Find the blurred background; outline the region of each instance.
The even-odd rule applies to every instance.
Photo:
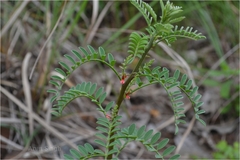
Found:
[[[53,96],[45,91],[54,87],[49,82],[51,76],[54,72],[54,68],[59,67],[58,61],[64,61],[63,54],[71,54],[71,50],[78,50],[79,46],[86,47],[87,43],[97,49],[100,45],[108,52],[112,53],[117,61],[116,66],[120,66],[127,54],[128,38],[131,32],[136,31],[145,32],[146,22],[136,8],[127,1],[95,1],[1,1],[1,31],[0,35],[1,51],[1,159],[62,159],[64,153],[69,153],[69,149],[79,144],[92,143],[96,149],[101,147],[93,144],[96,131],[96,118],[102,116],[96,109],[95,105],[89,100],[84,98],[77,99],[66,107],[62,115],[57,118],[50,114],[52,105],[49,100]],[[132,95],[130,100],[124,102],[120,113],[123,118],[123,127],[135,122],[138,127],[146,124],[148,129],[162,132],[162,138],[170,138],[170,145],[176,145],[178,153],[182,154],[182,159],[235,159],[239,158],[239,45],[239,1],[194,1],[173,1],[175,5],[184,7],[182,13],[186,18],[177,26],[192,26],[208,38],[197,41],[185,39],[180,39],[170,46],[161,43],[152,50],[148,59],[155,59],[153,66],[158,65],[169,68],[173,72],[177,69],[193,78],[198,87],[204,102],[203,109],[207,111],[202,117],[208,125],[204,128],[200,123],[192,121],[193,111],[189,101],[185,101],[186,124],[180,126],[178,135],[174,135],[173,115],[168,97],[163,88],[159,85],[150,86]],[[107,67],[96,63],[88,63],[80,67],[66,82],[64,90],[84,81],[90,81],[104,87],[108,96],[106,101],[116,100],[120,87],[119,80]],[[146,151],[144,147],[138,143],[132,143],[125,148],[119,158],[124,159],[153,159],[154,155]],[[159,1],[147,1],[160,16],[161,12]],[[35,62],[36,66],[31,79],[29,77]]]

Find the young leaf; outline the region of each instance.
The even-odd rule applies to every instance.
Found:
[[[173,150],[174,152],[175,146],[171,146],[169,147],[163,151],[162,155],[165,156],[169,155]]]
[[[107,128],[111,127],[108,125],[109,124],[101,121],[97,121],[96,123],[101,125]]]
[[[179,77],[180,73],[179,69],[178,71],[177,69],[174,73],[173,77],[175,78],[175,81],[177,81]]]
[[[99,98],[99,102],[100,104],[105,100],[106,96],[106,92],[102,94]]]
[[[181,155],[177,154],[171,157],[170,156],[170,160],[177,160],[180,156]]]
[[[201,107],[204,103],[205,102],[199,102],[197,103],[195,108],[197,108]]]
[[[167,87],[169,89],[173,88],[179,85],[179,84],[180,83],[176,82]],[[180,91],[180,93],[181,93],[181,92]]]
[[[109,124],[109,120],[107,118],[103,117],[100,117],[96,120],[104,122],[108,124]]]
[[[85,156],[88,154],[85,148],[81,145],[79,145],[78,148],[81,153]]]
[[[96,133],[95,136],[96,136],[103,139],[107,139],[107,137],[101,133]]]
[[[169,140],[170,139],[166,138],[164,139],[158,144],[157,149],[158,150],[163,149],[161,148],[165,147]]]
[[[133,124],[129,127],[128,134],[130,135],[134,132],[136,127],[135,124]]]
[[[206,124],[202,119],[198,118],[196,118],[202,125],[206,126]],[[195,113],[195,117],[198,117],[196,115]]]
[[[65,54],[64,57],[66,58],[75,65],[76,63],[74,59],[69,55]]]
[[[102,151],[98,149],[95,149],[94,152],[95,153],[103,155],[104,155],[106,154]]]
[[[147,11],[150,13],[155,23],[157,20],[157,16],[153,9],[152,8],[148,3],[142,2]]]
[[[147,131],[143,138],[146,142],[151,136],[153,132],[152,128],[151,130]]]
[[[91,144],[87,143],[84,145],[87,151],[92,154],[94,153],[94,149]]]
[[[81,54],[74,50],[72,50],[72,53],[81,61],[82,61],[82,57]]]
[[[199,87],[195,86],[189,95],[192,97],[193,97],[196,92],[197,92],[198,88]]]
[[[54,111],[55,112],[51,112],[51,114],[57,117],[61,116],[60,115],[59,113]]]
[[[99,53],[102,60],[105,60],[106,56],[105,51],[102,47],[99,47]]]
[[[186,90],[189,90],[190,89],[192,84],[192,80],[189,79],[186,85]]]
[[[79,47],[79,49],[83,52],[86,57],[89,57],[89,53],[82,47]]]
[[[175,122],[175,135],[178,133],[179,129],[177,124]]]
[[[195,102],[199,100],[202,96],[199,94],[198,95],[197,94],[193,100]]]
[[[163,158],[159,153],[155,155],[155,158],[159,158],[157,159]]]
[[[115,148],[111,150],[108,152],[108,155],[115,153],[119,152],[117,151],[119,150]]]
[[[91,53],[94,54],[96,53],[95,49],[91,46],[89,45],[87,46]]]
[[[99,88],[95,94],[95,98],[98,99],[100,95],[101,95],[103,91],[103,87],[102,87],[100,88]]]
[[[56,95],[54,96],[50,99],[50,102],[52,103],[57,99],[57,95]]]
[[[55,94],[59,91],[57,91],[53,89],[50,89],[46,91],[50,93],[55,93]]]
[[[91,85],[91,82],[88,82],[86,85],[84,90],[86,90],[84,91],[88,93]]]
[[[67,76],[65,72],[61,69],[60,68],[56,68],[55,71],[56,71],[62,75],[62,76],[66,77]]]
[[[108,60],[111,66],[114,66],[115,62],[116,62],[112,54],[110,53],[108,53]]]
[[[70,149],[70,153],[76,158],[80,159],[81,157],[80,153],[76,150],[74,149]]]
[[[161,135],[161,134],[162,133],[158,132],[151,138],[150,143],[151,144],[153,144],[158,141]]]
[[[75,159],[71,156],[66,154],[64,154],[64,159],[69,160],[73,160]]]
[[[71,72],[71,70],[68,66],[68,65],[63,62],[59,62],[60,65],[64,68],[70,72]]]
[[[144,135],[144,130],[145,132],[146,125],[142,126],[137,132],[137,137],[140,138]]]
[[[108,133],[108,130],[102,127],[98,126],[97,128],[96,126],[96,129],[105,133]]]
[[[205,113],[205,110],[200,110],[195,114],[199,114],[197,115]]]
[[[56,80],[63,81],[63,79],[61,77],[54,75],[52,76],[51,77],[51,78]]]
[[[181,79],[180,84],[180,86],[183,86],[185,83],[187,79],[187,75],[185,74],[184,74]]]
[[[186,121],[181,119],[177,119],[175,123],[178,124],[182,123],[185,124],[186,122]]]
[[[172,100],[176,101],[182,99],[184,97],[181,95],[179,95],[172,98],[174,99]]]
[[[145,19],[149,27],[150,25],[151,27],[151,21],[152,21],[150,17],[149,19],[150,14],[149,13],[146,9],[142,4],[143,4],[142,0],[137,1],[139,0],[131,0],[130,2],[141,12]]]
[[[101,140],[97,140],[99,139],[95,140],[96,143],[104,147],[106,147],[106,144]]]
[[[80,91],[85,91],[86,82],[83,82],[80,87]]]
[[[107,112],[110,110],[114,103],[114,101],[112,101],[108,103],[105,109],[106,113]]]
[[[97,85],[95,82],[91,87],[89,91],[90,96],[91,95],[95,92]]]
[[[169,72],[168,70],[165,70],[161,71],[158,75],[158,77],[159,79],[163,77],[162,76]]]
[[[175,107],[177,107],[177,108],[185,104],[181,101],[176,103],[175,102]]]

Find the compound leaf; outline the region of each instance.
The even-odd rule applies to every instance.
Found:
[[[174,152],[175,146],[171,146],[169,147],[163,151],[162,155],[165,156],[169,155],[173,150]]]

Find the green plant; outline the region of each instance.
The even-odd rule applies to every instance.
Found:
[[[218,142],[216,146],[216,147],[218,150],[218,151],[213,153],[213,158],[219,159],[217,158],[226,159],[239,159],[239,144],[238,142],[234,142],[234,144],[232,146],[227,144],[228,143],[224,140],[223,140],[219,142]]]
[[[169,1],[165,4],[160,0],[160,4],[162,11],[162,16],[159,18],[153,10],[150,5],[140,0],[131,0],[131,2],[140,12],[144,17],[147,23],[148,27],[146,28],[147,34],[136,32],[131,33],[129,40],[129,46],[128,50],[129,56],[127,56],[120,67],[121,75],[118,71],[115,66],[116,61],[111,53],[106,54],[105,50],[101,47],[96,51],[92,46],[88,45],[88,50],[82,47],[79,48],[84,56],[75,50],[71,50],[77,60],[68,54],[64,55],[66,59],[70,61],[73,65],[69,65],[63,62],[58,62],[64,69],[57,68],[55,69],[61,76],[54,75],[49,82],[54,85],[57,89],[51,89],[47,91],[56,94],[51,98],[51,102],[55,102],[52,114],[56,116],[60,116],[64,108],[73,100],[79,97],[87,97],[98,106],[98,110],[103,113],[104,117],[99,117],[97,121],[99,133],[95,134],[100,138],[94,141],[105,148],[105,150],[94,149],[91,144],[87,143],[83,146],[79,144],[78,150],[72,149],[70,151],[73,156],[65,155],[65,159],[86,159],[96,157],[103,157],[106,159],[117,159],[118,156],[128,143],[132,141],[139,141],[150,151],[155,153],[155,157],[163,159],[175,150],[175,146],[171,146],[167,148],[161,153],[158,151],[166,146],[169,140],[166,138],[159,142],[161,136],[160,132],[153,134],[153,130],[145,131],[145,125],[137,129],[134,124],[122,129],[118,126],[121,124],[121,116],[118,114],[122,103],[124,99],[129,99],[131,94],[146,86],[158,83],[165,89],[170,98],[175,119],[175,133],[178,133],[178,125],[186,122],[182,118],[186,116],[182,113],[184,104],[181,100],[183,97],[182,92],[188,97],[191,102],[194,109],[196,119],[205,125],[205,122],[198,116],[205,112],[198,108],[204,104],[200,101],[201,95],[197,93],[198,87],[192,87],[192,80],[187,80],[187,75],[183,74],[179,81],[180,71],[176,70],[172,76],[169,75],[169,69],[159,66],[152,68],[153,59],[145,62],[149,50],[159,42],[164,41],[169,45],[177,40],[178,37],[184,37],[196,40],[206,38],[196,31],[192,32],[192,28],[188,27],[185,30],[182,26],[179,30],[177,26],[172,25],[184,19],[184,17],[178,17],[177,14],[181,12],[181,7],[175,6]],[[84,64],[91,61],[96,61],[104,64],[112,70],[118,78],[122,85],[116,102],[109,102],[104,108],[103,103],[106,97],[103,87],[98,88],[96,83],[88,82],[84,82],[73,87],[61,95],[60,92],[64,83],[69,76],[73,73],[75,69]],[[134,60],[139,60],[131,73],[127,73],[127,69]],[[172,156],[170,159],[177,159],[181,156],[177,154]],[[132,88],[134,86],[138,87]]]

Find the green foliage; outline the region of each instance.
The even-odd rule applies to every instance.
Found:
[[[205,125],[205,122],[198,116],[205,112],[199,108],[204,104],[200,100],[201,96],[198,92],[198,87],[192,87],[192,80],[188,79],[186,74],[181,75],[179,70],[176,70],[171,77],[167,68],[158,66],[152,69],[153,60],[143,63],[150,49],[156,45],[159,41],[165,41],[169,44],[177,40],[177,37],[184,37],[196,40],[204,37],[196,31],[192,32],[192,28],[188,27],[186,29],[175,27],[171,24],[181,21],[184,17],[177,17],[177,14],[182,11],[181,7],[175,6],[168,1],[166,5],[160,0],[160,4],[162,9],[162,15],[158,21],[157,15],[150,5],[140,0],[131,0],[131,2],[142,14],[146,20],[148,25],[147,30],[149,34],[133,32],[129,38],[128,56],[121,65],[122,73],[121,77],[115,67],[116,61],[111,53],[106,54],[104,49],[100,46],[97,51],[92,46],[88,45],[88,50],[79,46],[81,53],[72,49],[73,57],[67,54],[63,55],[70,64],[63,62],[58,62],[63,69],[57,68],[54,70],[60,75],[53,75],[49,82],[58,89],[49,89],[48,92],[54,94],[50,101],[55,102],[52,114],[56,116],[61,115],[64,108],[75,99],[81,97],[86,97],[96,104],[98,110],[103,113],[103,117],[99,117],[96,123],[99,125],[95,128],[99,131],[96,135],[99,139],[95,139],[95,143],[102,147],[103,150],[94,149],[92,145],[88,143],[78,146],[78,150],[70,149],[71,155],[65,155],[65,159],[86,159],[100,157],[104,157],[104,159],[117,159],[120,153],[130,142],[135,141],[141,142],[145,146],[147,150],[154,153],[156,158],[162,159],[167,158],[174,151],[175,146],[168,146],[169,139],[165,138],[161,139],[161,133],[159,132],[153,134],[153,130],[146,131],[146,126],[142,126],[138,130],[134,124],[122,129],[118,126],[121,124],[121,117],[118,113],[124,98],[129,98],[132,93],[149,85],[159,83],[166,91],[172,104],[172,107],[175,119],[176,135],[178,131],[178,125],[186,122],[182,118],[186,116],[181,112],[184,111],[182,99],[184,93],[191,102],[194,109],[196,119]],[[107,95],[102,86],[98,89],[97,84],[90,82],[83,82],[73,87],[61,94],[62,86],[67,79],[72,74],[75,69],[88,62],[94,61],[102,63],[109,67],[116,75],[122,84],[117,102],[109,102],[104,108],[102,104],[106,98]],[[131,74],[127,77],[125,71],[135,59],[138,59],[138,62]],[[170,157],[170,159],[177,159],[181,156],[177,154]],[[132,85],[138,86],[134,90]]]
[[[151,7],[146,3],[141,0],[131,0],[131,2],[143,15],[148,25],[148,28],[146,28],[150,35],[156,34],[156,40],[155,44],[161,41],[166,41],[168,45],[169,45],[177,40],[177,37],[181,37],[188,38],[195,40],[205,38],[205,36],[202,36],[201,33],[197,33],[197,30],[193,31],[192,32],[193,28],[188,26],[185,30],[182,26],[179,30],[177,24],[175,27],[171,24],[176,23],[182,21],[185,17],[181,16],[177,16],[181,11],[182,13],[181,7],[177,6],[175,6],[171,3],[168,0],[165,6],[161,0],[160,3],[161,8],[162,12],[162,15],[158,21],[157,18],[156,14]]]
[[[144,49],[148,42],[148,36],[144,35],[142,36],[137,33],[138,32],[135,32],[131,33],[131,34],[129,38],[129,47],[128,52],[131,56],[132,54],[132,60],[136,57],[137,57],[141,58],[143,53],[144,53]]]
[[[232,146],[227,144],[228,143],[224,140],[223,140],[219,142],[218,143],[216,146],[218,150],[218,151],[213,153],[213,158],[217,159],[221,158],[219,159],[239,159],[239,142],[234,142],[234,144]]]
[[[204,121],[198,116],[206,111],[199,109],[203,104],[204,103],[198,100],[201,98],[201,94],[197,94],[198,87],[191,88],[192,86],[192,80],[187,80],[187,75],[183,74],[179,82],[178,80],[180,76],[180,71],[178,70],[175,71],[173,76],[171,78],[169,75],[169,71],[167,68],[155,67],[155,68],[151,70],[148,65],[146,65],[142,68],[141,68],[139,72],[133,81],[138,86],[135,90],[130,90],[130,86],[128,92],[132,93],[140,89],[149,85],[158,83],[162,85],[166,91],[170,99],[172,104],[172,108],[174,112],[176,130],[175,133],[179,132],[178,131],[178,124],[182,123],[186,123],[184,119],[179,119],[185,117],[185,116],[186,115],[181,112],[185,109],[183,107],[184,103],[180,100],[183,98],[182,92],[188,97],[191,102],[193,107],[194,107],[195,115],[196,119],[204,125],[206,125]],[[141,80],[140,77],[146,77],[146,81]]]

